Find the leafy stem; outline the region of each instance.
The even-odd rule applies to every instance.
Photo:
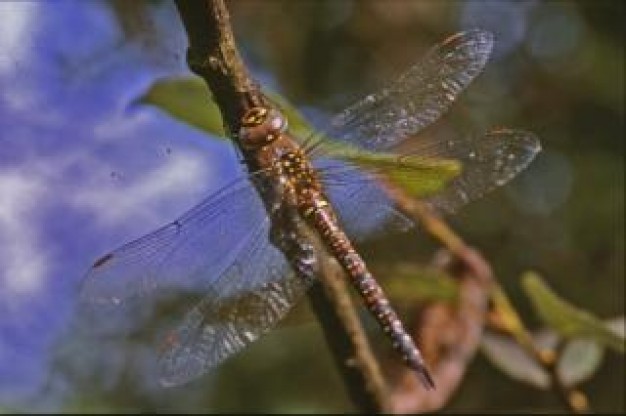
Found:
[[[401,190],[388,185],[392,190],[396,200],[403,209],[419,222],[431,235],[437,239],[452,253],[470,269],[474,271],[474,275],[480,279],[488,280],[490,285],[490,296],[492,308],[487,324],[491,328],[507,335],[516,341],[550,376],[552,389],[569,411],[573,413],[585,413],[589,411],[588,399],[583,392],[575,388],[567,386],[561,379],[557,369],[557,364],[563,351],[563,343],[553,350],[541,350],[534,341],[529,331],[504,290],[494,277],[488,264],[477,251],[472,249],[437,215],[424,204],[406,197]]]

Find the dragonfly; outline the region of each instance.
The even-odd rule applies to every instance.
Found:
[[[179,385],[206,374],[272,329],[316,282],[322,250],[336,260],[407,366],[415,370],[426,388],[434,388],[434,382],[419,351],[383,291],[352,243],[389,230],[411,228],[412,222],[400,212],[380,181],[392,174],[404,182],[419,181],[428,167],[452,160],[461,169],[439,192],[423,197],[423,202],[440,211],[451,212],[506,182],[524,169],[541,149],[536,135],[523,130],[497,129],[482,135],[448,139],[423,139],[407,154],[392,150],[439,119],[483,69],[493,48],[493,34],[476,28],[445,39],[393,83],[335,115],[326,129],[316,131],[304,139],[293,137],[284,114],[274,105],[250,107],[243,117],[235,140],[248,163],[245,175],[216,192],[173,221],[98,258],[88,271],[81,285],[81,298],[91,304],[115,306],[151,298],[157,291],[183,288],[201,294],[200,300],[193,304],[163,337],[159,350],[160,382],[165,386]],[[315,233],[321,243],[312,243],[300,229]]]

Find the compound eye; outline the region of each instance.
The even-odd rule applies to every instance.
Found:
[[[262,147],[276,140],[287,128],[287,122],[283,115],[278,110],[261,107],[253,107],[246,112],[242,119],[239,135],[240,140],[243,146],[250,149]]]
[[[282,133],[284,133],[287,129],[288,124],[286,118],[279,112],[273,109],[269,115],[268,125],[269,129],[277,136]]]
[[[263,124],[266,120],[269,112],[267,108],[263,107],[253,107],[246,112],[242,119],[242,127],[254,127]]]

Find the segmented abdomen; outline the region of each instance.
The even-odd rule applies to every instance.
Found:
[[[410,336],[405,330],[402,323],[393,309],[381,287],[368,270],[366,264],[353,247],[346,235],[338,226],[334,215],[330,207],[325,203],[318,202],[313,209],[307,211],[309,220],[320,233],[323,240],[348,275],[352,284],[362,297],[367,308],[374,316],[384,331],[390,338],[395,349],[401,354],[407,365],[416,370],[426,388],[434,388],[434,383],[415,344]]]

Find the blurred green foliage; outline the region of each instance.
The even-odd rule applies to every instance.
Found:
[[[603,322],[588,312],[576,308],[562,299],[549,289],[537,274],[528,271],[522,278],[522,284],[537,313],[544,323],[564,337],[573,338],[585,338],[590,339],[624,354],[625,346],[625,339],[607,328]]]
[[[623,354],[625,342],[624,333],[624,316],[607,322],[603,322],[588,312],[575,307],[559,297],[551,290],[538,274],[527,271],[521,278],[521,283],[537,314],[547,326],[531,335],[529,341],[537,353],[531,353],[525,344],[514,337],[488,333],[483,336],[482,349],[491,362],[512,378],[529,384],[540,389],[547,390],[553,387],[553,382],[549,373],[538,361],[537,354],[554,356],[556,360],[556,369],[560,382],[569,387],[574,387],[592,377],[602,363],[605,346]],[[514,335],[524,330],[517,322],[514,326],[505,326]]]

